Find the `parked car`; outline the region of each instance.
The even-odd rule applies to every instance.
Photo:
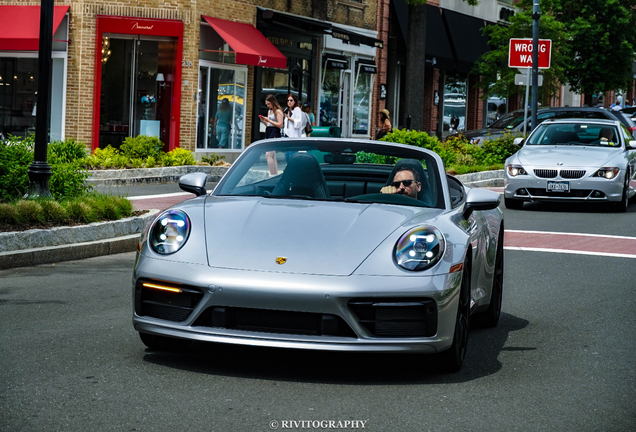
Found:
[[[505,161],[504,193],[505,207],[515,209],[521,209],[524,203],[533,201],[598,202],[613,203],[617,211],[626,212],[629,204],[628,200],[636,194],[636,141],[620,121],[585,119],[546,121],[537,127],[524,142],[522,137],[515,139],[515,144],[523,144],[523,148]]]
[[[630,121],[623,116],[614,111],[603,108],[577,107],[552,107],[548,108],[539,108],[537,112],[537,121],[539,124],[546,120],[553,119],[581,118],[586,119],[600,119],[618,120],[626,126],[631,128]],[[466,131],[461,134],[475,144],[480,144],[487,140],[498,138],[507,133],[522,135],[524,131],[524,110],[517,110],[510,113],[486,128]],[[527,127],[527,131],[530,132],[530,111],[528,111]]]
[[[632,118],[632,120],[636,122],[636,107],[624,107],[626,108],[622,108],[621,112],[626,114]]]
[[[364,352],[408,352],[437,354],[443,368],[458,370],[464,361],[470,326],[478,320],[485,326],[496,326],[500,316],[503,285],[503,218],[497,193],[483,189],[471,189],[445,173],[441,158],[430,150],[399,144],[366,140],[306,138],[265,140],[249,145],[210,194],[205,193],[206,173],[192,173],[180,178],[180,188],[198,195],[159,214],[141,237],[133,276],[134,328],[150,349],[173,349],[197,341],[271,347]],[[420,181],[405,180],[398,183],[397,188],[420,188],[415,197],[380,192],[381,188],[392,183],[403,166]],[[287,154],[287,163],[270,166],[271,152]]]

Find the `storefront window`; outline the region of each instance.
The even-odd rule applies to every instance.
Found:
[[[267,107],[265,101],[268,95],[274,95],[283,110],[286,108],[286,98],[289,93],[289,73],[286,71],[274,69],[263,68],[262,73],[262,87],[260,102],[260,115],[267,115]]]
[[[326,68],[323,72],[323,76],[322,89],[320,101],[319,126],[339,126],[339,111],[341,99],[341,74],[344,72],[340,69],[332,68]]]
[[[458,73],[456,74],[447,74],[446,79],[444,97],[444,101],[443,132],[442,136],[445,137],[450,134],[465,130],[466,118],[466,103],[467,93],[466,91],[467,75]]]
[[[126,137],[142,135],[158,137],[165,145],[167,150],[171,124],[172,106],[171,102],[174,85],[176,50],[176,38],[157,38],[128,35],[104,35],[102,45],[105,51],[102,55],[101,99],[100,112],[99,147],[104,148],[109,145],[118,148]]]
[[[244,149],[245,104],[245,88],[247,72],[244,68],[220,68],[213,65],[207,65],[202,60],[200,68],[199,89],[197,149]]]
[[[6,57],[0,56],[0,135],[5,138],[10,135],[25,137],[35,132],[35,126],[37,109],[38,63],[37,54],[26,57]],[[63,136],[64,98],[64,83],[65,63],[64,58],[52,58],[51,116],[50,133],[50,140],[61,140]]]
[[[375,66],[366,65],[358,63],[356,81],[354,88],[354,97],[352,113],[353,117],[352,126],[352,134],[369,135],[370,110],[370,106],[373,84],[373,79],[375,71]]]

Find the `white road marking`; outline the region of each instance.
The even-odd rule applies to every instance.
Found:
[[[627,258],[632,258],[636,259],[636,254],[622,254],[605,252],[581,251],[559,249],[541,248],[518,247],[506,246],[505,245],[504,250],[530,251],[531,252],[546,252],[559,253],[574,254],[600,256],[614,257]]]
[[[582,236],[587,237],[615,238],[620,239],[636,239],[636,237],[624,236],[608,235],[596,234],[580,233],[558,232],[531,231],[523,230],[515,230],[505,229],[505,232],[523,233],[532,234],[558,235]]]

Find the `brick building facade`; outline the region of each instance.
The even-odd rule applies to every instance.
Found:
[[[261,113],[261,90],[255,86],[268,68],[239,62],[235,47],[218,40],[218,35],[203,17],[208,17],[258,27],[272,26],[264,18],[259,26],[257,17],[272,11],[296,24],[275,30],[297,37],[303,36],[311,42],[305,45],[313,68],[304,72],[310,79],[311,91],[302,91],[316,108],[320,106],[321,90],[320,85],[324,70],[323,53],[327,38],[340,37],[353,47],[360,45],[358,39],[369,45],[375,43],[376,5],[375,0],[123,0],[56,0],[55,7],[65,6],[66,18],[62,25],[68,44],[57,55],[63,59],[63,77],[52,84],[63,93],[60,137],[79,139],[93,149],[119,143],[126,136],[144,131],[158,134],[169,149],[179,146],[190,150],[227,152],[230,160],[251,142],[261,137],[259,125],[253,118]],[[234,106],[231,144],[224,148],[208,145],[219,140],[199,124],[205,118],[211,126],[215,121],[210,115],[218,110],[216,106],[202,107],[204,81],[201,75],[210,82],[215,79],[219,109],[224,98]],[[37,51],[26,52],[8,51],[0,54],[6,59],[37,58]],[[40,6],[38,1],[3,0],[0,6]],[[292,64],[287,68],[274,68],[290,77],[285,91],[294,91]],[[17,126],[10,132],[28,133],[29,127]],[[26,69],[23,60],[16,60],[11,67]],[[375,46],[368,57],[369,62],[374,62]],[[310,20],[312,28],[305,28],[303,19]],[[209,43],[218,43],[220,49],[210,49]],[[21,111],[33,108],[29,101]],[[203,135],[208,135],[202,149],[201,140]],[[153,63],[148,60],[148,54],[156,57]],[[270,41],[281,41],[270,36]]]

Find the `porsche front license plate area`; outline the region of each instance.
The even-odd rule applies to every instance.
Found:
[[[547,192],[570,192],[569,183],[569,182],[548,181],[547,184]]]

